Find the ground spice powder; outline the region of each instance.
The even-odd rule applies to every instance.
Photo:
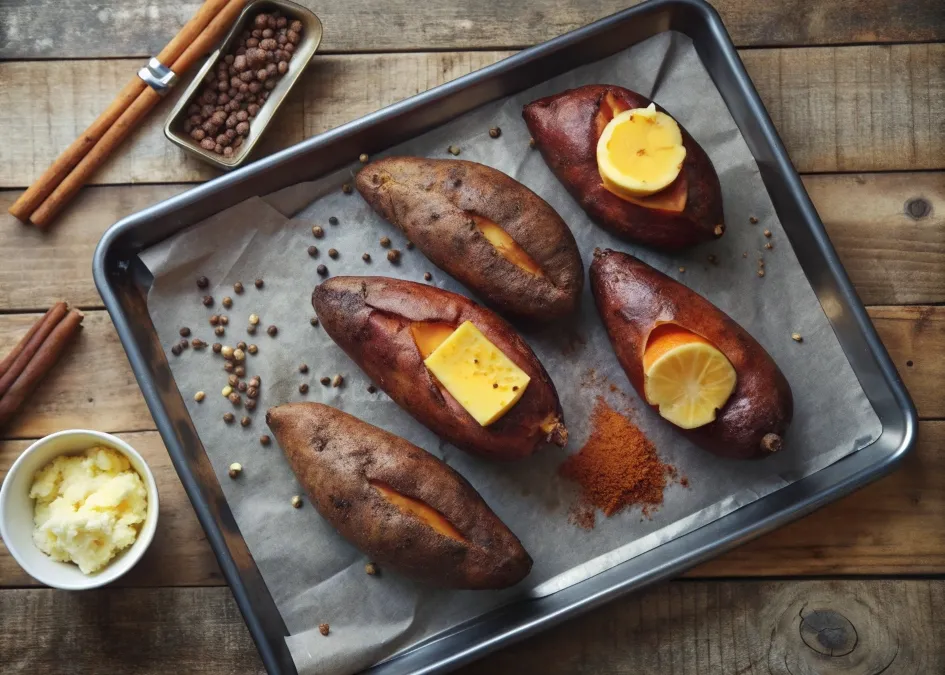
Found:
[[[654,446],[628,418],[613,409],[599,396],[591,420],[592,435],[579,452],[569,457],[558,470],[562,476],[577,483],[582,491],[581,503],[572,508],[571,521],[587,529],[593,527],[595,508],[610,516],[629,506],[640,505],[645,515],[662,503],[664,490],[668,482],[677,476],[676,468],[661,461]]]

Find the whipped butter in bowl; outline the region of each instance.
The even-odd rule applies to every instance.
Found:
[[[70,430],[54,434],[34,443],[18,458],[8,472],[0,489],[0,535],[12,555],[28,574],[47,585],[68,590],[75,590],[102,586],[122,575],[140,559],[154,535],[158,512],[158,494],[152,473],[139,454],[120,438],[94,431]]]

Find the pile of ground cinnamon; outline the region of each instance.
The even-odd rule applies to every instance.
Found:
[[[572,509],[571,519],[578,525],[589,529],[594,526],[595,509],[600,509],[606,516],[610,516],[629,506],[640,505],[645,516],[662,503],[664,490],[668,482],[677,478],[676,468],[661,461],[654,446],[628,418],[613,409],[599,396],[591,418],[591,436],[581,450],[567,459],[559,469],[561,475],[576,482],[582,489],[582,501]]]

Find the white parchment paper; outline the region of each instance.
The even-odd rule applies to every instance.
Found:
[[[248,358],[248,375],[260,374],[264,391],[249,427],[225,426],[220,418],[233,407],[219,394],[226,381],[221,359],[207,350],[167,358],[241,530],[292,635],[286,640],[300,672],[339,675],[358,671],[444,629],[512,600],[550,594],[705,524],[828,465],[875,440],[881,429],[786,239],[750,153],[687,37],[665,32],[615,56],[555,78],[508,99],[485,106],[389,152],[447,158],[446,147],[458,144],[465,159],[481,162],[510,174],[546,199],[570,225],[588,267],[594,247],[610,247],[635,254],[704,295],[749,330],[779,363],[795,393],[795,416],[783,452],[765,461],[741,463],[719,459],[693,447],[638,400],[616,361],[587,290],[576,319],[526,336],[558,387],[571,439],[566,449],[549,448],[520,464],[500,465],[477,460],[439,441],[381,393],[368,394],[366,377],[310,319],[316,265],[323,262],[332,274],[378,274],[420,281],[427,270],[438,287],[469,293],[406,244],[400,232],[377,216],[357,194],[344,195],[339,188],[359,166],[313,183],[299,184],[263,199],[253,198],[175,236],[141,255],[156,278],[147,303],[163,344],[170,348],[183,324],[206,341],[258,343],[259,353]],[[256,438],[265,431],[264,412],[269,406],[293,400],[325,401],[405,438],[442,457],[469,480],[517,535],[535,560],[533,571],[518,587],[501,592],[457,592],[430,589],[389,572],[372,578],[364,573],[365,557],[343,540],[307,503],[300,511],[290,507],[290,496],[302,492],[277,446],[261,447]],[[590,82],[619,84],[653,98],[683,124],[709,154],[721,179],[728,230],[722,239],[679,255],[664,255],[621,242],[591,223],[528,145],[529,134],[521,118],[522,105],[536,98]],[[691,481],[688,489],[676,484],[667,489],[664,505],[648,519],[637,510],[598,520],[595,530],[583,530],[567,522],[576,491],[555,473],[563,458],[579,449],[589,435],[588,418],[598,395],[620,408],[635,407],[633,416],[667,460]],[[278,337],[244,334],[250,312],[279,327]],[[217,306],[204,309],[193,279],[208,275]],[[400,266],[389,265],[377,240],[386,234],[403,253]],[[214,337],[206,317],[221,310],[231,318],[225,338]],[[341,373],[346,379],[342,388],[322,387],[318,378]],[[245,473],[236,481],[227,478],[227,466],[241,461]],[[223,310],[219,303],[225,294],[234,297],[233,309]],[[766,277],[757,277],[757,259],[764,254]],[[325,239],[313,239],[312,224],[325,228]],[[332,627],[328,639],[317,632],[323,621]],[[499,140],[487,136],[492,125],[503,129]],[[203,404],[192,401],[197,390],[209,393]],[[313,243],[321,250],[314,260],[305,251]],[[237,280],[247,288],[242,296],[231,291]],[[298,392],[303,380],[312,388],[306,396]],[[336,261],[326,255],[332,246],[341,253]],[[251,283],[259,276],[266,282],[260,291]],[[791,340],[792,331],[804,336],[802,344]],[[302,361],[310,366],[307,375],[297,371]]]

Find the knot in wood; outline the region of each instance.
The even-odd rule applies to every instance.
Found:
[[[925,198],[917,197],[908,200],[905,205],[905,212],[911,219],[918,220],[927,217],[931,211],[931,204]]]
[[[812,650],[822,655],[832,657],[841,657],[851,653],[856,648],[858,641],[858,635],[855,627],[844,615],[832,610],[816,610],[806,611],[802,610],[799,630],[801,639]]]

